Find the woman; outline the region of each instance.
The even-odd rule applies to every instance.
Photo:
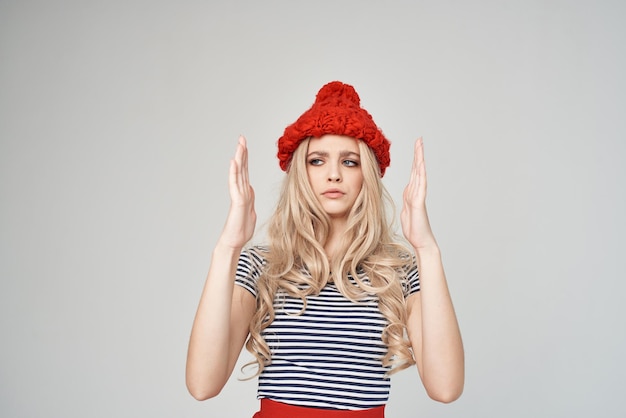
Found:
[[[269,223],[267,247],[243,248],[253,235],[256,219],[253,190],[248,177],[246,141],[241,137],[228,175],[231,204],[225,227],[217,243],[191,333],[187,362],[187,385],[191,394],[200,401],[217,395],[229,379],[244,343],[256,360],[261,409],[254,417],[383,417],[389,391],[389,374],[415,364],[429,397],[445,403],[459,398],[464,386],[464,355],[460,333],[446,282],[440,252],[429,224],[425,203],[426,178],[421,137],[416,142],[410,180],[404,192],[401,217],[402,231],[412,251],[394,241],[384,210],[388,196],[380,180],[389,164],[389,142],[364,108],[352,86],[332,81],[318,92],[315,103],[295,123],[287,127],[278,142],[280,167],[287,173],[278,205]]]

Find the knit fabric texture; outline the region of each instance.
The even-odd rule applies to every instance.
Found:
[[[390,163],[390,157],[389,153],[390,143],[375,123],[371,115],[360,106],[360,97],[352,86],[336,80],[323,86],[316,95],[316,99],[311,108],[302,114],[297,121],[286,128],[283,135],[278,141],[278,157],[281,169],[287,172],[293,153],[301,141],[307,138],[318,138],[327,134],[343,135],[362,140],[373,150],[378,162],[381,178]]]

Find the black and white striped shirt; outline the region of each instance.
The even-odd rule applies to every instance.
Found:
[[[384,375],[390,370],[383,366],[381,360],[387,349],[381,338],[382,332],[388,322],[378,308],[377,296],[370,296],[355,303],[343,296],[332,282],[322,289],[319,295],[307,296],[307,309],[301,313],[303,305],[302,300],[279,291],[274,301],[275,319],[264,331],[263,335],[271,350],[272,360],[259,377],[258,397],[301,406],[350,410],[367,409],[385,404],[388,400],[390,385],[389,378]],[[257,297],[256,283],[265,263],[262,247],[253,247],[242,251],[238,264],[236,282]],[[418,268],[414,264],[407,269],[408,273],[403,283],[405,297],[419,290]]]

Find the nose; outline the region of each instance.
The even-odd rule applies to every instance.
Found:
[[[339,167],[338,167],[333,164],[332,164],[329,170],[328,177],[328,181],[331,182],[340,182],[341,180],[341,176]]]

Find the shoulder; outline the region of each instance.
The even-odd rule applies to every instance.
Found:
[[[401,261],[402,266],[400,270],[401,280],[402,285],[405,296],[406,297],[420,290],[419,274],[416,256],[412,253],[408,252],[402,252],[399,257]]]
[[[240,257],[240,261],[244,260],[256,265],[265,265],[266,263],[267,254],[269,253],[269,247],[262,245],[257,245],[244,248],[241,252]]]
[[[237,267],[237,275],[240,276],[258,276],[267,263],[267,256],[269,249],[265,246],[258,245],[244,248],[240,254]]]
[[[257,282],[261,275],[266,265],[266,256],[268,252],[268,248],[264,246],[251,246],[243,249],[240,254],[237,266],[236,273],[235,283],[240,286],[245,288],[256,297],[257,293]]]

